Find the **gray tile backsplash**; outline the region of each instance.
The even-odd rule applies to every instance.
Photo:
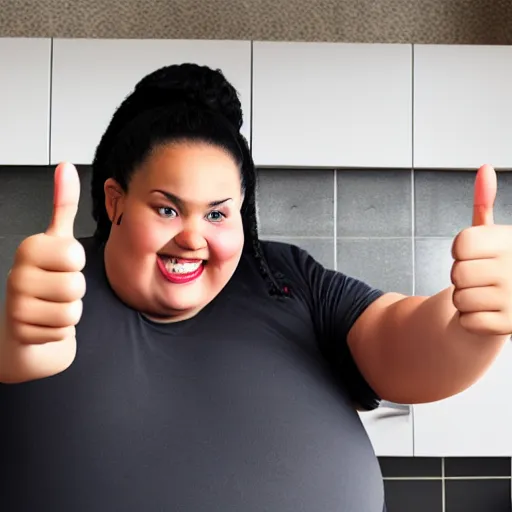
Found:
[[[419,237],[453,237],[459,231],[471,225],[472,219],[473,189],[475,172],[439,171],[414,171],[415,234]],[[495,206],[495,223],[507,223],[512,222],[512,172],[500,172],[498,176],[498,191]]]
[[[363,170],[361,171],[341,171],[337,173],[337,237],[410,237],[412,232],[412,200],[411,171]]]
[[[21,235],[29,235],[44,231],[47,227],[51,217],[53,202],[53,183],[54,167],[0,167],[0,236]],[[79,210],[75,223],[75,236],[84,236],[93,232],[94,226],[91,216],[90,179],[90,167],[81,165],[78,169],[81,183],[81,192]]]
[[[431,295],[451,285],[450,276],[453,260],[451,253],[453,238],[415,238],[415,291],[416,295]]]
[[[385,291],[393,291],[412,295],[413,287],[412,246],[411,237],[406,238],[337,238],[337,269],[347,274],[365,281],[372,285]]]
[[[333,237],[334,231],[334,171],[322,170],[266,170],[259,170],[258,210],[261,234],[268,236],[309,237]]]
[[[433,294],[450,284],[451,246],[454,234],[471,224],[473,172],[366,170],[265,170],[259,171],[260,186],[258,194],[261,238],[278,240],[301,246],[328,268],[335,268],[384,290],[421,294]],[[458,477],[448,476],[452,466],[447,459],[429,459],[427,468],[421,459],[399,458],[381,458],[385,483],[388,512],[415,511],[510,512],[510,470],[510,459],[460,459],[455,462]],[[53,167],[0,167],[0,285],[4,282],[16,247],[25,236],[44,230],[50,218],[53,188]],[[75,230],[77,237],[92,234],[94,227],[90,213],[90,168],[85,166],[79,168],[82,182],[82,194]],[[512,173],[500,173],[495,219],[499,223],[512,223]],[[4,286],[0,286],[0,302],[5,295]],[[439,474],[442,463],[448,473]]]

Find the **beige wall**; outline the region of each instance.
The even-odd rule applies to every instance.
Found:
[[[512,0],[184,0],[0,0],[0,36],[115,38],[175,38],[328,41],[468,44],[512,44]]]

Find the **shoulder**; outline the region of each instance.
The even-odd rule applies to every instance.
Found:
[[[270,266],[281,272],[302,272],[305,267],[313,265],[320,265],[307,251],[296,245],[288,243],[275,241],[263,240],[260,242],[265,256]]]
[[[309,289],[312,279],[314,273],[323,271],[323,267],[319,262],[315,260],[311,254],[302,248],[296,245],[288,243],[275,241],[261,240],[261,245],[264,256],[271,270],[287,284],[292,286],[296,291],[299,286],[302,289]]]
[[[385,294],[385,292],[372,286],[364,281],[346,274],[341,271],[327,268],[314,258],[308,251],[295,245],[286,243],[263,241],[262,246],[268,262],[272,269],[282,274],[288,282],[295,290],[299,289],[319,306],[323,312],[327,307],[339,312],[340,308],[352,308],[352,310],[360,312]]]

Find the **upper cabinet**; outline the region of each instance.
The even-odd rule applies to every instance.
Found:
[[[406,45],[315,43],[255,42],[253,50],[253,155],[257,166],[408,168],[412,167],[412,46]]]
[[[462,169],[474,169],[485,163],[501,168],[512,168],[512,97],[510,85],[512,81],[512,47],[483,46],[414,45],[414,166],[419,168]]]
[[[433,403],[414,406],[414,443],[416,456],[425,457],[443,456],[448,457],[478,457],[482,456],[499,457],[512,457],[512,409],[510,405],[510,398],[512,358],[512,343],[509,342],[492,366],[480,380],[467,390],[455,396]]]
[[[138,81],[150,72],[167,65],[189,62],[220,69],[237,90],[240,96],[244,113],[244,125],[241,132],[250,140],[251,43],[247,41],[165,40],[116,40],[56,39],[54,43],[53,62],[51,164],[66,160],[78,164],[87,164],[92,162],[96,148],[115,110],[130,93]]]
[[[47,165],[49,161],[50,80],[51,39],[13,38],[0,38],[0,165]]]

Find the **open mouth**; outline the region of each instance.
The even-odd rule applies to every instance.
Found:
[[[158,266],[164,277],[168,280],[175,283],[180,283],[189,282],[199,277],[203,272],[206,261],[202,260],[195,260],[185,259],[163,255],[157,255]]]

